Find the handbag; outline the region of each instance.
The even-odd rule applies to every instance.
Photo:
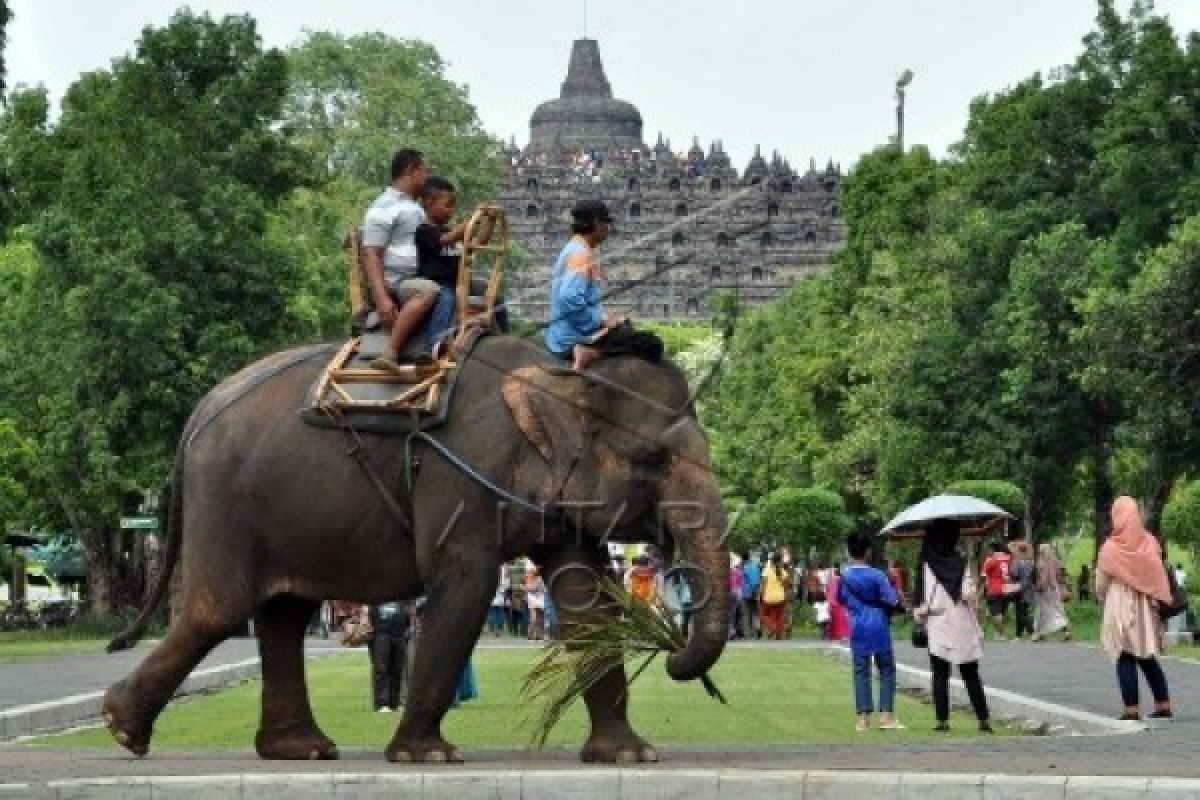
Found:
[[[911,634],[911,643],[914,648],[923,649],[927,648],[929,644],[928,637],[928,631],[925,625],[921,623],[914,623]]]
[[[1164,562],[1164,570],[1167,576],[1171,599],[1170,604],[1159,604],[1158,611],[1160,619],[1164,621],[1187,611],[1189,603],[1186,589],[1179,584],[1173,571]]]
[[[924,649],[929,646],[928,631],[926,624],[914,620],[914,623],[911,634],[911,642],[913,647],[920,649]],[[939,585],[935,582],[933,591],[929,594],[929,604],[931,604],[933,598],[936,594]]]

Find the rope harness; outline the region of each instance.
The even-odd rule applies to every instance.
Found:
[[[533,503],[492,480],[459,454],[425,431],[415,430],[405,438],[404,459],[404,471],[408,502],[407,510],[389,489],[370,459],[369,449],[358,431],[341,415],[331,415],[349,442],[347,454],[360,468],[390,514],[411,540],[413,535],[412,499],[415,493],[415,484],[422,460],[414,447],[414,442],[422,442],[434,450],[449,464],[472,481],[500,499],[522,510],[542,516],[561,519],[564,514],[563,495],[570,480],[582,460],[585,447],[583,441],[572,455],[564,477],[555,494],[555,500],[550,503]],[[592,432],[589,426],[585,426],[585,434],[590,441]]]

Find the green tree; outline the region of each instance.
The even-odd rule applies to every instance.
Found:
[[[1193,481],[1180,488],[1166,505],[1162,514],[1162,534],[1169,545],[1187,550],[1196,564],[1196,555],[1200,552],[1200,481]]]
[[[758,539],[789,547],[798,557],[806,557],[811,552],[830,554],[850,531],[852,522],[839,495],[826,489],[782,487],[772,491],[759,501],[754,508],[750,530]]]
[[[1098,286],[1091,291],[1084,307],[1085,325],[1080,328],[1079,341],[1098,355],[1082,374],[1085,384],[1098,390],[1111,391],[1135,399],[1123,419],[1120,435],[1143,453],[1142,472],[1150,478],[1143,485],[1147,499],[1147,522],[1154,523],[1176,479],[1194,469],[1200,458],[1200,369],[1200,321],[1194,311],[1200,304],[1200,214],[1180,224],[1166,244],[1151,251],[1141,262],[1141,269],[1128,287]]]
[[[45,88],[18,90],[11,94],[0,116],[0,243],[5,241],[13,229],[29,222],[52,202],[55,189],[61,180],[62,165],[49,134],[49,103]]]
[[[18,431],[14,422],[10,419],[0,418],[0,534],[18,526],[29,526],[31,506],[28,488],[31,482],[31,475],[36,459],[34,445]]]
[[[315,31],[287,52],[289,83],[283,112],[284,124],[304,153],[319,182],[315,186],[292,193],[270,214],[269,240],[299,265],[298,280],[289,298],[289,309],[301,338],[323,339],[345,334],[348,326],[347,263],[341,244],[349,228],[360,223],[365,208],[388,181],[391,156],[400,145],[420,148],[434,168],[460,188],[460,210],[468,211],[475,202],[493,195],[499,175],[494,158],[495,143],[482,129],[475,109],[469,102],[466,88],[447,79],[444,63],[433,46],[414,40],[398,40],[377,32],[350,37]],[[520,253],[511,253],[510,275],[519,267]]]
[[[1026,497],[1021,488],[1009,482],[1000,480],[961,480],[948,484],[943,493],[973,496],[991,503],[1008,512],[1018,519],[1023,518],[1026,512]]]
[[[1027,532],[1062,520],[1072,484],[1064,478],[1064,466],[1090,456],[1093,494],[1099,520],[1112,500],[1112,483],[1109,477],[1113,428],[1118,418],[1112,391],[1084,389],[1079,380],[1093,355],[1080,345],[1076,333],[1082,323],[1081,307],[1089,287],[1095,284],[1093,245],[1081,223],[1065,223],[1029,241],[1012,263],[1006,303],[1010,365],[1003,373],[1002,392],[1003,413],[1012,422],[1010,438],[1001,445],[1011,453],[1012,474],[1022,475],[1028,507],[1019,514],[1030,526]]]
[[[144,490],[163,487],[176,438],[192,405],[218,378],[293,337],[287,288],[298,281],[296,264],[267,238],[268,213],[304,179],[303,158],[279,126],[288,85],[283,53],[261,48],[254,22],[248,17],[213,18],[184,11],[175,15],[164,29],[145,29],[134,54],[115,61],[111,70],[87,74],[68,90],[58,124],[46,132],[45,163],[29,165],[30,172],[60,176],[50,190],[49,206],[35,214],[30,227],[38,265],[25,282],[19,318],[42,316],[42,323],[15,329],[13,383],[26,389],[18,424],[40,443],[39,476],[73,530],[85,540],[92,563],[92,610],[107,614],[115,605],[110,579],[117,575],[123,543],[115,521]]]
[[[421,149],[438,173],[456,183],[468,204],[491,195],[498,179],[495,158],[498,144],[482,130],[475,107],[468,100],[467,89],[446,78],[445,64],[434,47],[418,40],[399,40],[378,32],[347,37],[327,32],[311,32],[303,42],[288,51],[290,85],[285,112],[286,123],[324,173],[349,177],[371,188],[387,185],[391,156],[400,145]]]

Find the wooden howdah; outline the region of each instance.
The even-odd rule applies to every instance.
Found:
[[[457,368],[456,354],[464,351],[464,345],[481,331],[494,328],[496,304],[507,256],[509,235],[507,219],[501,210],[496,214],[492,239],[487,244],[480,241],[486,215],[478,208],[468,220],[456,289],[455,329],[432,363],[402,364],[399,372],[376,369],[370,365],[382,356],[388,340],[369,304],[368,280],[359,229],[353,229],[345,240],[348,270],[348,291],[356,334],[341,347],[322,374],[313,393],[313,409],[335,416],[358,413],[434,414],[439,412],[451,376]],[[484,290],[478,296],[471,291],[473,285]]]

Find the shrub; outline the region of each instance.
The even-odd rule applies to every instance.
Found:
[[[1194,555],[1200,546],[1200,481],[1193,481],[1174,494],[1163,510],[1162,519],[1162,531],[1166,540],[1170,545],[1187,550]]]
[[[783,487],[772,491],[757,503],[745,521],[747,534],[754,534],[757,538],[750,541],[769,540],[788,547],[799,557],[803,557],[811,548],[824,553],[834,549],[850,531],[852,522],[839,495],[827,489]]]
[[[1023,490],[1010,482],[999,480],[961,480],[948,485],[943,493],[973,496],[991,503],[1003,509],[1019,519],[1023,518],[1025,511],[1025,496]]]

